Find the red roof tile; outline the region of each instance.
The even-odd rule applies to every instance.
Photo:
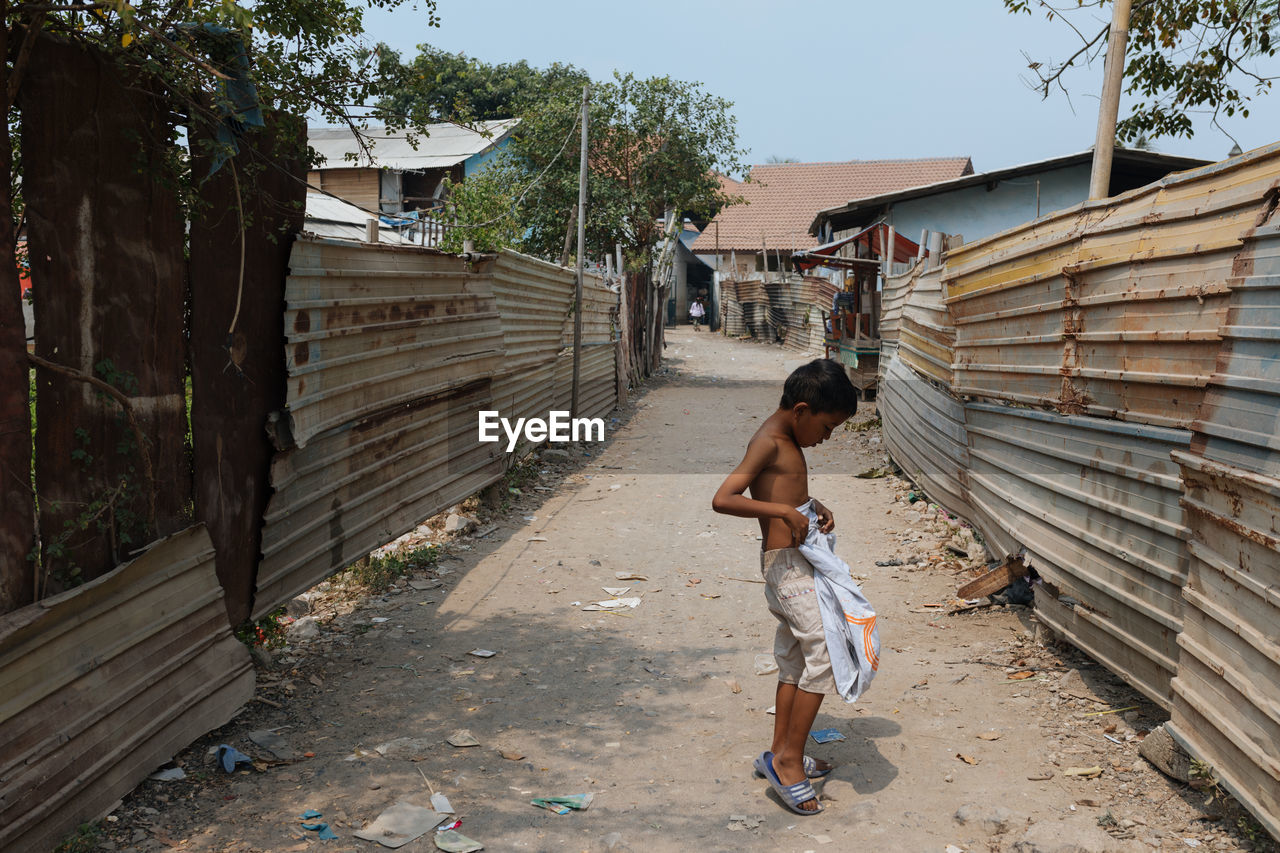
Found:
[[[763,245],[770,249],[794,250],[812,247],[816,241],[807,231],[817,212],[863,198],[960,177],[974,171],[969,157],[953,157],[910,160],[877,160],[822,163],[773,164],[752,166],[750,180],[728,190],[745,198],[746,203],[724,208],[691,246],[694,252],[711,253],[719,245],[721,251],[759,251]]]

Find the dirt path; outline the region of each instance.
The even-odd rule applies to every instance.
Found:
[[[775,677],[755,675],[756,657],[770,653],[773,623],[764,607],[754,523],[712,514],[709,497],[776,402],[784,375],[801,360],[779,348],[730,341],[685,327],[669,333],[668,374],[652,383],[605,446],[563,461],[544,455],[543,492],[532,486],[487,537],[459,539],[443,569],[402,588],[332,618],[320,609],[321,638],[291,649],[260,676],[260,696],[241,717],[179,757],[191,776],[178,782],[145,782],[104,827],[106,849],[229,851],[376,850],[351,834],[398,800],[428,804],[424,774],[463,817],[461,831],[493,851],[886,850],[1119,850],[1250,849],[1230,820],[1209,821],[1203,795],[1168,782],[1137,757],[1137,736],[1160,720],[1157,711],[1082,657],[1033,642],[1034,622],[1026,608],[990,608],[947,616],[962,565],[938,546],[951,533],[921,504],[907,505],[897,478],[857,479],[851,475],[884,462],[878,431],[844,431],[811,454],[811,491],[835,511],[840,549],[879,612],[883,652],[878,679],[856,707],[829,698],[816,725],[839,729],[848,739],[811,749],[839,766],[821,788],[827,810],[816,818],[790,815],[751,773],[751,759],[768,744]],[[223,741],[261,757],[246,733],[271,727],[306,757],[228,776],[208,762],[208,749]],[[530,797],[593,792],[591,809],[562,816],[529,805]],[[580,610],[615,586],[629,586],[642,603],[622,614]],[[297,826],[305,809],[320,810],[340,838],[325,843]],[[445,739],[465,727],[480,746],[455,749]],[[1095,780],[1065,775],[1068,767],[1100,767]],[[435,850],[428,836],[400,849]],[[468,655],[477,647],[498,652],[488,659]],[[645,580],[619,581],[617,573],[636,573]],[[893,557],[908,565],[877,567]]]

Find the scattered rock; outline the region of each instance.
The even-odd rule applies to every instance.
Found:
[[[1033,824],[1019,840],[1012,845],[1012,853],[1135,853],[1146,849],[1135,842],[1115,839],[1098,827],[1091,825],[1083,818],[1078,820],[1044,821]]]
[[[959,824],[969,826],[978,826],[989,835],[1002,834],[1008,832],[1016,821],[1016,816],[1009,809],[1002,807],[994,807],[984,804],[970,803],[962,806],[953,814],[953,819]]]
[[[630,849],[623,840],[621,833],[617,832],[611,832],[600,839],[601,849],[608,851],[626,851]]]
[[[250,741],[269,752],[278,759],[286,761],[291,760],[295,757],[295,752],[285,739],[275,732],[263,730],[249,732],[247,736]]]
[[[310,616],[305,616],[290,624],[286,630],[290,640],[305,641],[316,639],[322,634],[317,620]]]
[[[434,746],[434,742],[424,738],[401,737],[378,745],[373,748],[380,755],[390,758],[416,760],[424,759]]]
[[[571,458],[571,454],[567,451],[562,449],[551,448],[543,450],[541,454],[544,459],[556,459],[567,460]]]
[[[451,513],[446,520],[444,530],[445,534],[463,534],[476,527],[478,523],[475,519],[460,515],[456,513]]]

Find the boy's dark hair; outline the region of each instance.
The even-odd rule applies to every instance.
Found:
[[[832,412],[853,415],[857,410],[857,393],[842,366],[831,359],[816,359],[792,371],[785,384],[779,407],[789,409],[802,402],[807,404],[814,413],[825,413]]]

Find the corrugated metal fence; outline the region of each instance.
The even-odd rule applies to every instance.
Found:
[[[300,238],[293,246],[281,325],[286,340],[287,410],[272,431],[279,446],[270,467],[272,495],[262,524],[262,561],[257,568],[251,617],[260,619],[295,595],[501,477],[512,458],[502,445],[478,441],[479,411],[489,409],[506,418],[547,417],[548,410],[570,408],[574,271],[511,253],[474,257],[444,255],[433,250]],[[207,529],[200,524],[151,545],[137,559],[85,584],[0,617],[0,850],[49,850],[80,823],[95,819],[168,757],[227,719],[252,696],[253,674],[246,648],[234,639]],[[597,277],[585,282],[579,416],[604,416],[617,400],[617,293]]]
[[[195,526],[151,546],[144,555],[87,584],[0,617],[0,719],[4,748],[0,753],[0,850],[51,851],[77,825],[97,819],[158,765],[209,730],[226,722],[252,696],[254,677],[247,649],[232,636],[214,567],[212,543],[204,526]]]
[[[823,330],[821,312],[831,310],[834,297],[840,289],[836,283],[822,277],[772,273],[759,277],[721,281],[721,318],[725,334],[736,337],[748,335],[770,343],[780,341],[790,349],[803,354],[821,355],[823,351]]]
[[[479,411],[492,410],[509,419],[547,416],[549,410],[568,410],[571,397],[574,271],[511,252],[476,260],[413,248],[308,238],[296,241],[285,295],[289,408],[295,445],[279,452],[272,465],[273,496],[268,506],[253,612],[259,619],[301,592],[467,496],[501,478],[511,458],[502,444],[478,442]],[[598,278],[588,276],[584,285],[579,417],[607,414],[617,401],[615,324],[618,296]]]
[[[975,523],[993,551],[1021,555],[1045,580],[1035,596],[1038,616],[1172,713],[1171,729],[1270,830],[1280,838],[1280,561],[1280,230],[1268,224],[1280,194],[1280,144],[1211,166],[1177,175],[1105,202],[1088,202],[948,253],[940,293],[919,270],[894,279],[893,299],[886,297],[885,371],[880,396],[887,445],[901,466],[939,503]]]

